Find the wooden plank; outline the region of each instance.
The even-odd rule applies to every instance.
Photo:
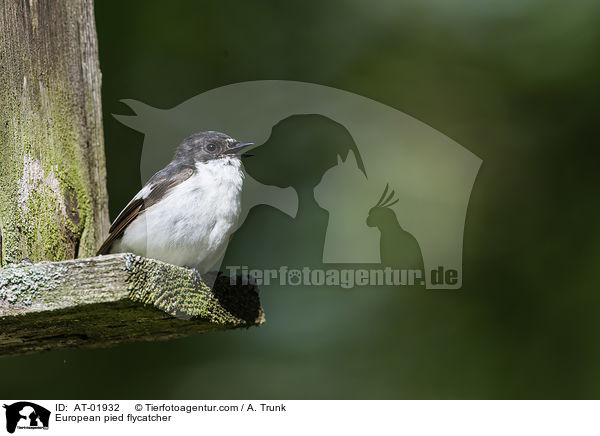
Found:
[[[228,277],[219,276],[212,290],[204,281],[195,280],[191,270],[127,253],[56,262],[49,262],[12,264],[0,269],[0,355],[15,354],[63,348],[75,348],[85,346],[99,346],[139,340],[160,340],[197,333],[261,325],[265,321],[256,286],[239,284],[232,285]]]

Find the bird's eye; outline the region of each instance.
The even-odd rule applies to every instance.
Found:
[[[215,152],[217,150],[217,146],[213,143],[210,143],[205,146],[205,148],[206,150],[211,153]]]

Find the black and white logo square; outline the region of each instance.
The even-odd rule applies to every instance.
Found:
[[[21,401],[8,405],[4,404],[6,419],[6,430],[10,433],[14,433],[16,429],[48,429],[51,412],[45,408],[34,403],[25,401]]]

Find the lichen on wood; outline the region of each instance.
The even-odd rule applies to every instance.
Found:
[[[196,279],[190,270],[130,254],[116,254],[68,261],[13,264],[0,270],[0,356],[53,349],[87,346],[100,346],[136,340],[158,340],[204,332],[259,325],[264,322],[264,315],[255,286],[240,281],[232,285],[228,277],[220,276],[211,289],[204,281]]]
[[[0,232],[2,236],[0,264],[19,262],[25,258],[35,261],[68,259],[93,255],[109,227],[100,93],[101,75],[99,69],[97,43],[92,0],[47,0],[25,1],[0,0]]]

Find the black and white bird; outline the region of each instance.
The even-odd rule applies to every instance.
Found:
[[[164,168],[156,173],[120,213],[112,224],[107,238],[99,249],[98,254],[128,252],[191,268],[202,274],[211,270],[221,259],[231,236],[237,227],[241,212],[241,194],[244,177],[241,158],[249,156],[242,151],[253,143],[242,143],[225,134],[214,131],[194,133],[184,140],[178,147],[171,162]]]

